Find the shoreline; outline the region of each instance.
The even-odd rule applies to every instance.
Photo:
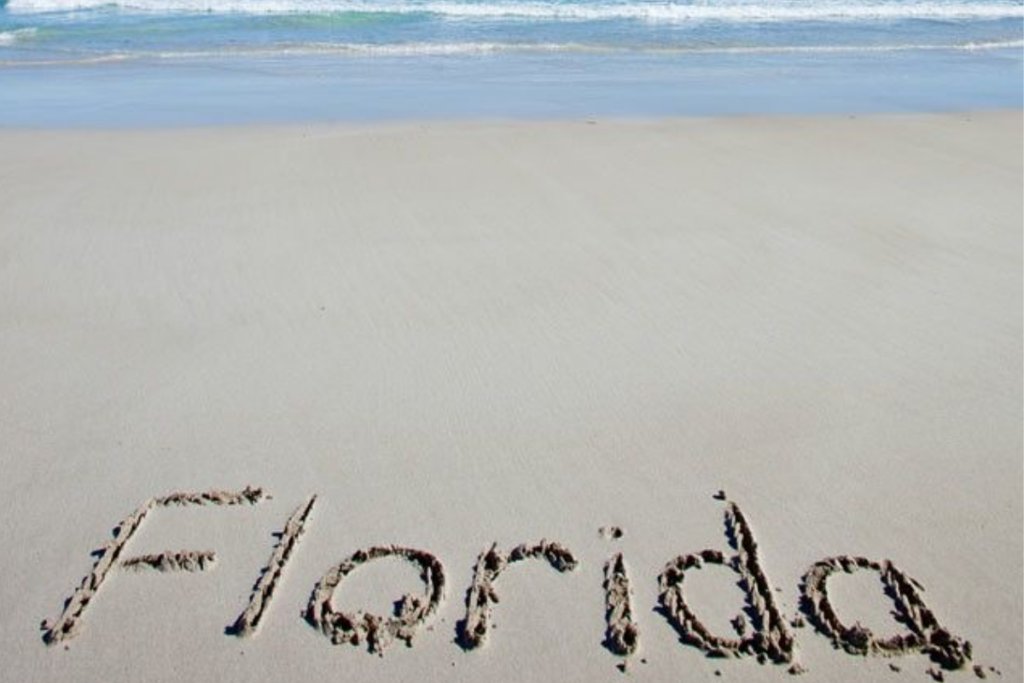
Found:
[[[0,126],[107,128],[209,125],[454,120],[560,120],[589,118],[721,116],[754,113],[768,116],[946,112],[1024,107],[1024,64],[1018,48],[975,52],[833,54],[668,56],[655,54],[590,55],[578,60],[569,54],[435,56],[421,60],[411,57],[336,57],[294,56],[284,59],[234,59],[103,64],[66,67],[0,67],[0,90],[13,94],[0,113]]]
[[[901,632],[879,576],[926,604],[949,633],[973,643],[972,662],[946,680],[974,680],[976,664],[993,680],[1020,680],[1024,615],[1022,411],[1024,111],[950,114],[701,117],[647,120],[403,123],[107,130],[0,130],[0,471],[0,568],[0,660],[11,680],[134,681],[315,679],[621,681],[623,672],[650,681],[790,681],[786,658],[724,646],[729,658],[710,658],[685,634],[671,573],[699,554],[704,569],[688,568],[685,597],[709,632],[738,639],[758,628],[755,615],[736,625],[744,604],[733,571],[773,589],[763,601],[782,651],[789,631],[806,681],[866,683],[893,676],[922,681],[942,666],[924,654],[864,657],[839,650],[800,602],[826,595],[846,625],[859,622],[881,637]],[[330,642],[350,636],[332,610],[388,613],[405,592],[408,619],[424,618],[409,648],[390,642],[377,621],[359,621],[360,647]],[[461,621],[489,626],[485,645],[466,647]],[[492,543],[500,576],[479,569]],[[75,635],[44,638],[41,621]],[[486,608],[488,585],[502,598]],[[405,641],[404,621],[389,636]]]
[[[69,136],[175,135],[260,134],[283,134],[297,132],[324,134],[338,133],[371,134],[376,132],[461,131],[506,130],[516,128],[566,127],[604,125],[626,128],[639,128],[657,126],[679,126],[722,123],[737,124],[746,121],[757,123],[840,122],[850,120],[861,120],[870,122],[937,121],[948,119],[969,120],[975,117],[987,118],[1024,117],[1024,106],[925,111],[846,111],[815,113],[747,113],[660,115],[588,115],[549,118],[512,116],[487,118],[467,117],[437,118],[354,119],[263,122],[229,122],[209,124],[99,126],[0,126],[0,136],[45,136],[49,134]]]

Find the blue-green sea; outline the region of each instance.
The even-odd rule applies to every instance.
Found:
[[[1018,0],[271,0],[10,0],[0,3],[0,126],[184,125],[302,120],[628,116],[797,112],[934,111],[1020,107],[1024,96],[1024,2]]]

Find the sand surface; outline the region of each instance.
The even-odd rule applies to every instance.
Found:
[[[772,597],[808,681],[927,681],[938,665],[921,653],[892,658],[848,654],[811,623],[797,629],[801,578],[820,560],[838,555],[893,562],[944,628],[974,645],[968,670],[943,674],[947,680],[975,680],[972,665],[1007,683],[1022,680],[1022,113],[970,115],[320,127],[94,132],[0,132],[0,675],[4,681],[714,681],[786,681],[790,662],[707,658],[668,617],[663,589],[680,596],[708,634],[740,641],[730,622],[745,605],[733,555],[723,520],[739,508]],[[877,570],[828,577],[828,601],[846,626],[859,621],[882,638],[909,630],[894,620]],[[662,571],[688,554],[711,559],[686,570],[685,591]],[[458,636],[469,601],[488,632],[479,639]],[[69,598],[75,629],[45,645]],[[75,593],[86,576],[100,588]]]

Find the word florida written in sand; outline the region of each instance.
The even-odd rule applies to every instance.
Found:
[[[658,610],[684,641],[712,657],[754,657],[759,661],[785,666],[790,673],[802,673],[792,629],[804,625],[800,614],[788,619],[779,608],[750,524],[738,505],[720,492],[714,497],[723,502],[726,537],[731,553],[711,549],[671,558],[658,578],[660,592]],[[800,582],[801,610],[815,628],[838,648],[851,654],[893,656],[923,652],[943,669],[961,669],[972,660],[972,645],[943,627],[921,597],[922,586],[887,560],[877,561],[861,557],[839,556],[822,559],[810,567]],[[366,645],[371,652],[381,653],[397,639],[411,645],[416,633],[430,621],[447,595],[444,564],[428,551],[390,545],[360,549],[327,570],[314,587],[304,612],[306,621],[334,644]],[[123,558],[128,544],[146,520],[158,510],[186,506],[252,506],[269,498],[264,489],[248,487],[242,490],[176,493],[147,500],[118,524],[109,540],[96,553],[96,561],[55,620],[42,622],[45,644],[64,643],[81,633],[86,613],[115,570],[177,572],[205,572],[217,564],[215,550],[179,550]],[[501,575],[518,562],[539,561],[562,573],[574,572],[580,561],[562,544],[543,540],[503,550],[493,544],[479,555],[465,599],[465,616],[457,625],[456,643],[471,651],[487,643]],[[418,572],[424,588],[420,595],[407,594],[395,603],[393,615],[341,611],[332,600],[349,573],[384,557],[409,562]],[[239,638],[251,637],[260,627],[283,576],[310,521],[317,497],[312,494],[289,515],[254,585],[247,605],[226,629]],[[883,639],[858,623],[846,624],[829,598],[828,583],[833,573],[863,571],[876,572],[904,631]],[[719,565],[734,571],[745,594],[746,608],[732,621],[735,633],[728,636],[712,633],[688,601],[684,588],[686,576],[706,565]],[[627,658],[638,652],[642,633],[635,620],[628,564],[621,553],[615,553],[604,566],[605,646],[614,655]],[[600,530],[607,538],[619,538],[623,531],[615,527]]]

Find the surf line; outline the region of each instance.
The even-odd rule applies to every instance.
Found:
[[[805,625],[802,615],[786,618],[775,599],[775,590],[765,571],[753,529],[738,504],[720,492],[713,497],[724,503],[725,535],[731,554],[711,548],[670,559],[659,576],[658,610],[685,643],[712,657],[755,657],[759,662],[785,666],[790,674],[803,673],[792,629]],[[899,656],[922,652],[945,670],[963,669],[972,661],[972,644],[945,628],[921,597],[922,585],[888,561],[842,555],[822,559],[810,567],[800,581],[800,611],[839,650],[856,655]],[[371,653],[382,654],[396,640],[410,645],[447,597],[444,564],[429,551],[392,545],[361,549],[329,568],[315,585],[303,614],[307,622],[334,644],[365,645]],[[271,497],[261,487],[247,487],[240,491],[177,492],[145,501],[116,526],[111,537],[97,552],[92,568],[65,603],[59,617],[42,621],[43,641],[50,646],[67,642],[81,633],[86,612],[115,570],[200,573],[214,568],[217,557],[213,550],[182,550],[122,558],[128,544],[155,510],[194,506],[253,506]],[[495,543],[479,554],[465,599],[465,616],[457,623],[455,643],[470,652],[489,641],[493,608],[499,601],[497,586],[500,576],[518,562],[541,561],[560,573],[572,573],[580,564],[573,553],[560,543],[543,540],[501,551]],[[424,589],[420,595],[407,594],[396,602],[393,615],[341,611],[332,601],[348,574],[383,558],[396,558],[416,567]],[[317,495],[308,496],[288,517],[252,589],[248,603],[224,632],[245,639],[257,634],[286,569],[310,523]],[[828,593],[829,578],[839,572],[871,571],[877,573],[904,631],[881,638],[859,623],[844,623]],[[684,591],[685,578],[708,564],[733,570],[745,595],[745,610],[732,621],[735,635],[714,634],[695,612]],[[606,632],[605,648],[620,660],[622,670],[638,651],[642,635],[634,617],[630,574],[623,553],[614,553],[605,564],[604,592]],[[607,538],[621,538],[623,531],[613,526],[611,532],[600,531]]]

